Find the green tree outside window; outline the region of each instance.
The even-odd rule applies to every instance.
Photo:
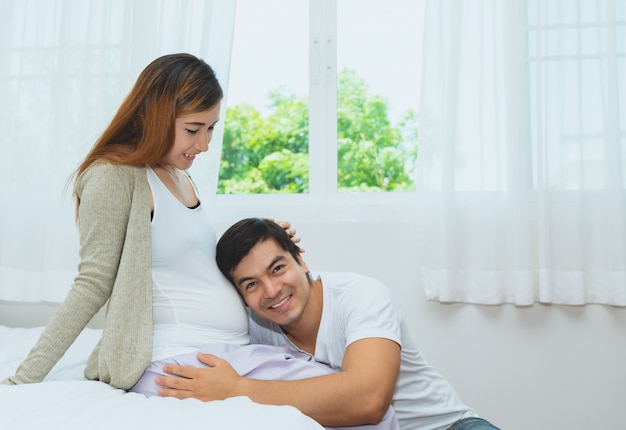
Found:
[[[278,90],[270,93],[270,114],[264,119],[257,109],[247,104],[240,104],[227,108],[218,190],[218,194],[307,193],[309,180],[308,139],[308,99],[304,96],[298,96],[285,90]],[[342,70],[338,77],[337,141],[338,192],[362,192],[407,191],[415,189],[411,177],[417,154],[417,117],[414,111],[409,110],[398,124],[391,124],[387,103],[383,97],[371,93],[367,84],[351,70]]]

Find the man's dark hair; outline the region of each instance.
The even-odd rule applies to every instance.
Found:
[[[231,274],[232,271],[251,250],[257,244],[265,241],[269,239],[273,239],[279,247],[288,252],[298,261],[299,255],[299,248],[291,239],[285,230],[275,222],[268,219],[258,218],[248,218],[241,220],[234,224],[225,232],[217,243],[216,252],[216,260],[219,268],[222,273],[232,284],[236,286]]]

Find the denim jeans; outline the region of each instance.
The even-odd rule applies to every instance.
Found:
[[[500,430],[499,428],[493,425],[487,421],[480,418],[471,417],[469,418],[461,419],[448,428],[447,430]]]

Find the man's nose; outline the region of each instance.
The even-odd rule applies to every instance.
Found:
[[[279,282],[271,281],[272,280],[267,280],[264,285],[265,285],[265,292],[267,297],[269,298],[273,298],[279,295],[281,290],[281,286]]]

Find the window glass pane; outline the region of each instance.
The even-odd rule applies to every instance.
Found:
[[[273,193],[308,193],[308,101],[309,75],[308,42],[309,34],[308,0],[238,0],[225,123],[225,129],[218,187],[218,193],[224,194]]]
[[[575,8],[566,8],[562,0],[554,2],[528,1],[529,79],[529,88],[538,90],[531,92],[531,124],[532,148],[535,158],[542,160],[533,167],[533,187],[546,186],[552,189],[605,189],[610,181],[611,171],[616,168],[611,151],[620,146],[622,152],[625,144],[614,143],[623,133],[624,119],[607,114],[606,106],[618,106],[624,98],[623,65],[620,57],[623,51],[624,21],[619,19],[622,8],[615,5],[607,9],[604,3],[590,0],[577,2]],[[542,150],[544,142],[551,143]]]
[[[423,26],[423,2],[414,0],[337,0],[337,25],[337,111],[338,191],[354,192],[405,191],[414,189],[413,172],[417,154],[417,117],[421,76],[421,45]]]

